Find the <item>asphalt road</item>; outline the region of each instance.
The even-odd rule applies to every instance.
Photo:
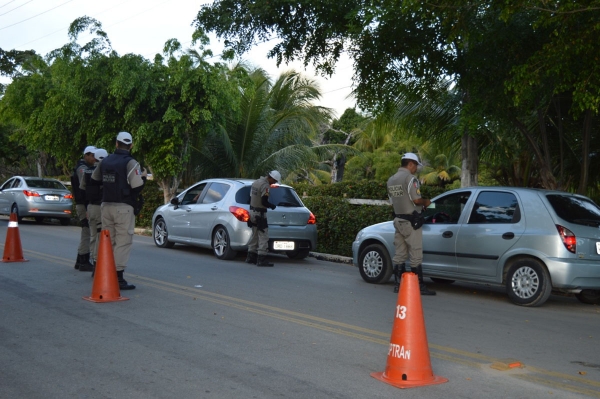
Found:
[[[92,282],[91,274],[73,270],[80,228],[22,221],[18,226],[26,262],[0,263],[0,398],[423,398],[600,398],[600,307],[581,304],[573,297],[552,296],[543,307],[530,309],[511,305],[502,289],[462,284],[445,285],[429,284],[439,295],[421,298],[433,373],[448,379],[447,383],[402,390],[374,379],[369,374],[385,369],[397,298],[392,285],[366,285],[353,266],[309,258],[300,262],[274,255],[275,268],[260,268],[243,263],[244,254],[232,261],[219,261],[207,250],[178,246],[172,249],[158,249],[149,237],[137,235],[125,278],[138,289],[120,292],[128,301],[95,304],[81,299],[91,294]],[[0,243],[4,243],[8,218],[0,217]]]

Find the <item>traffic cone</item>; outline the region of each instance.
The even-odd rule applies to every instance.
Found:
[[[2,262],[24,262],[29,261],[23,258],[23,254],[20,237],[18,226],[18,219],[16,213],[11,213],[8,225]]]
[[[100,234],[98,251],[91,296],[82,298],[95,303],[105,302],[122,301],[127,300],[130,298],[121,297],[112,247],[109,230],[102,230]]]
[[[435,376],[432,371],[421,300],[418,277],[415,273],[409,272],[403,274],[396,307],[394,321],[388,354],[387,364],[384,372],[371,373],[372,377],[399,388],[410,388],[420,386],[446,383],[447,379],[443,377]]]

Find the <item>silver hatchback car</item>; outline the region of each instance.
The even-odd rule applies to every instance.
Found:
[[[239,251],[246,251],[252,232],[247,223],[249,216],[250,188],[255,180],[215,178],[200,181],[172,199],[170,203],[157,208],[152,219],[154,243],[160,247],[171,247],[176,243],[191,245],[212,249],[218,259],[233,259]],[[268,210],[269,242],[269,251],[285,253],[289,258],[302,259],[308,256],[310,251],[316,249],[317,237],[316,218],[304,205],[292,187],[280,184],[273,185],[270,191],[270,201],[276,205],[276,210]]]
[[[57,218],[62,225],[69,225],[71,218],[73,197],[69,189],[57,179],[24,176],[14,176],[3,183],[0,187],[0,214],[7,215],[11,213],[15,213],[19,220],[25,217],[34,217],[36,222],[40,223],[46,218]]]
[[[574,293],[582,303],[600,303],[600,207],[587,197],[564,192],[522,188],[494,187],[472,187],[449,191],[434,198],[430,207],[425,210],[425,223],[423,227],[423,274],[436,282],[451,283],[457,280],[506,286],[510,301],[523,306],[540,306],[548,299],[552,291]],[[363,279],[370,283],[383,283],[388,281],[393,273],[394,229],[391,221],[366,227],[358,233],[352,246],[353,262],[358,268]]]

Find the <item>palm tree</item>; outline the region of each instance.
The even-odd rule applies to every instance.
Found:
[[[247,73],[247,80],[240,80],[241,97],[239,114],[232,112],[226,123],[209,133],[203,143],[198,164],[199,177],[244,177],[255,178],[271,169],[277,169],[284,174],[294,171],[311,164],[317,164],[326,151],[326,146],[314,146],[312,141],[316,136],[320,125],[331,118],[332,110],[316,106],[311,103],[320,98],[321,94],[315,82],[305,78],[295,71],[283,72],[273,84],[264,70],[256,69]]]

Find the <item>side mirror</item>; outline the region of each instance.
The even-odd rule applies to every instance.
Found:
[[[175,197],[171,199],[170,204],[174,205],[175,207],[175,209],[177,209],[179,205],[179,199],[176,197]]]

